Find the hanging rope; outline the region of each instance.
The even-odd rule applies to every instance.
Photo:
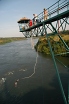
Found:
[[[35,73],[36,67],[38,60],[38,49],[37,52],[35,63],[33,69],[34,67],[34,70],[32,74],[26,77],[20,79],[28,79],[32,77]],[[33,50],[34,48],[34,42],[31,34],[31,44]],[[15,86],[16,88],[19,80],[18,78],[15,82]],[[32,35],[32,30],[31,33]]]
[[[31,46],[33,50],[34,48],[34,42],[32,36],[31,37]]]
[[[35,73],[37,63],[38,55],[38,51],[37,53],[36,60],[34,66],[34,71],[30,76],[22,78],[23,79],[27,79],[33,76]]]
[[[35,74],[36,67],[38,60],[37,61],[38,57],[38,50],[37,53],[36,58],[34,66],[34,71],[30,76],[22,78],[23,79],[27,79],[31,77]],[[32,36],[31,37],[31,44],[33,50],[34,48],[34,44]]]

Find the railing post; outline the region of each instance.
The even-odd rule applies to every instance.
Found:
[[[48,15],[50,19],[51,17],[51,15],[49,11],[50,11],[48,8]]]
[[[69,11],[69,0],[68,1],[67,11],[68,9]]]
[[[42,13],[42,21],[44,21],[44,10]]]
[[[59,13],[59,0],[58,2],[58,15]]]
[[[58,16],[59,14],[59,0],[58,2]],[[59,32],[59,19],[58,21],[58,34]]]

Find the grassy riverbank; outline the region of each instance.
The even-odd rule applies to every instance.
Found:
[[[66,50],[63,44],[57,35],[53,36],[50,36],[49,39],[51,43],[52,49],[53,50],[55,54],[59,54],[65,52],[66,52]],[[35,44],[35,49],[39,51],[37,52],[40,52],[47,55],[48,54],[50,54],[50,50],[48,44],[48,42],[46,36],[41,36],[38,41],[36,45]],[[64,34],[66,35],[62,34],[61,35],[61,36],[64,40],[69,47],[69,34]],[[69,56],[68,54],[67,56]]]
[[[0,38],[0,45],[3,44],[4,44],[15,41],[25,40],[27,38],[23,37],[11,37],[9,38]]]

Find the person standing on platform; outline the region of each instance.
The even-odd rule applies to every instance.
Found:
[[[33,19],[33,25],[35,25],[37,21],[38,17],[37,19],[37,14],[33,14],[34,18]]]
[[[48,11],[44,8],[44,20],[47,20],[48,15]]]
[[[29,22],[29,26],[30,28],[33,24],[32,20],[30,20]]]

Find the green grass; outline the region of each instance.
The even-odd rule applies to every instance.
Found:
[[[27,38],[23,37],[12,37],[8,38],[0,38],[0,45],[4,44],[15,41],[25,40]]]
[[[53,52],[56,54],[60,54],[61,53],[66,52],[66,50],[63,43],[62,42],[59,38],[58,36],[49,36],[49,38]],[[46,36],[41,36],[43,37],[40,37],[36,45],[35,44],[35,49],[39,51],[38,52],[42,53],[47,55],[50,54],[50,50],[48,44],[48,42]],[[62,37],[65,41],[68,46],[69,46],[69,35],[62,35]],[[66,56],[66,55],[65,54],[65,56]]]

